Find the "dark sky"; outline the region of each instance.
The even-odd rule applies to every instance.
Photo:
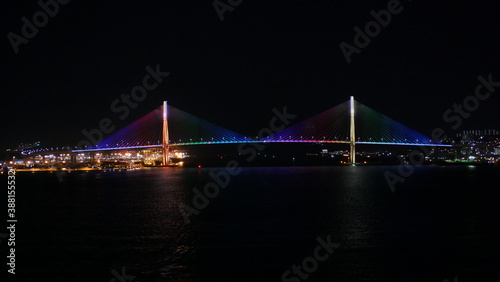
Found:
[[[224,127],[246,135],[253,135],[267,124],[272,115],[272,108],[286,106],[302,120],[345,101],[352,95],[360,102],[428,135],[435,126],[451,130],[451,124],[443,121],[442,114],[455,103],[462,104],[464,98],[474,94],[478,74],[500,81],[500,16],[500,3],[493,1],[440,1],[402,0],[403,12],[392,16],[391,22],[358,54],[352,55],[352,62],[348,64],[338,45],[343,41],[352,45],[356,26],[362,28],[373,19],[369,11],[387,9],[388,1],[244,1],[231,12],[226,12],[222,23],[210,1],[72,1],[59,7],[59,11],[28,43],[19,45],[19,53],[15,54],[7,36],[10,31],[22,36],[22,17],[32,18],[34,13],[41,9],[37,1],[4,1],[0,19],[3,37],[1,45],[1,76],[2,98],[0,109],[3,119],[1,130],[0,148],[7,148],[19,143],[38,140],[47,145],[74,145],[83,138],[81,130],[95,128],[102,118],[108,117],[119,127],[130,123],[161,105],[167,99],[171,105]],[[111,102],[141,83],[146,72],[144,67],[157,65],[170,75],[122,122],[110,108]],[[500,128],[498,107],[500,88],[473,112],[460,129]]]

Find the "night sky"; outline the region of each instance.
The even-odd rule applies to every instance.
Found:
[[[451,124],[443,121],[443,113],[456,103],[461,104],[466,96],[473,95],[480,75],[500,82],[500,3],[493,1],[401,1],[402,11],[393,15],[389,24],[381,30],[359,54],[353,54],[351,64],[347,62],[339,46],[342,41],[354,46],[355,27],[363,28],[373,18],[369,11],[385,9],[390,1],[255,1],[245,0],[231,12],[225,12],[221,21],[211,1],[72,1],[59,7],[58,13],[25,44],[20,44],[16,55],[7,35],[11,32],[22,36],[23,16],[32,21],[33,14],[41,9],[36,1],[3,1],[1,24],[3,39],[1,45],[1,93],[0,112],[3,118],[0,142],[0,149],[12,147],[22,142],[42,141],[42,145],[75,145],[83,138],[82,129],[96,128],[102,118],[109,118],[119,127],[126,125],[160,106],[163,100],[168,100],[171,105],[219,125],[245,135],[255,135],[260,128],[265,127],[272,116],[272,108],[287,106],[289,112],[297,114],[297,122],[346,101],[352,94],[359,101],[427,135],[437,126],[452,133]],[[140,103],[123,122],[109,107],[123,93],[129,94],[134,86],[142,84],[146,66],[157,66],[171,74]],[[495,128],[500,130],[498,105],[500,92],[500,88],[481,103],[458,130]]]

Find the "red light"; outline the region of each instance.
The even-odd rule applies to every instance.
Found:
[[[203,166],[199,165],[196,167],[200,168]]]

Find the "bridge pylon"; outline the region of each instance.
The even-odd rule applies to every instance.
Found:
[[[162,156],[163,162],[162,160],[163,165],[168,165],[169,161],[169,156],[168,158],[169,150],[169,139],[168,122],[167,101],[163,101],[163,120],[162,141],[162,150],[163,158]]]
[[[356,142],[355,129],[355,110],[354,97],[350,95],[350,163],[355,165],[356,161],[356,155],[355,146]]]

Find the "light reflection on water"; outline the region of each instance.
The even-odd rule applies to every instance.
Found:
[[[419,272],[422,277],[443,280],[447,271],[461,271],[468,266],[475,271],[481,267],[467,265],[467,258],[487,251],[496,240],[478,230],[499,230],[498,223],[493,224],[488,216],[495,210],[487,205],[490,190],[473,191],[474,185],[499,180],[498,168],[454,168],[422,167],[393,194],[385,182],[383,171],[396,167],[347,166],[343,167],[299,167],[243,168],[242,173],[231,178],[230,184],[197,215],[192,215],[190,224],[185,224],[179,209],[180,204],[192,205],[193,187],[201,189],[212,180],[207,173],[223,168],[163,168],[116,172],[71,173],[64,176],[64,182],[59,183],[54,175],[40,173],[19,175],[19,183],[30,183],[29,189],[19,191],[23,224],[20,228],[20,255],[25,254],[25,268],[30,272],[57,278],[72,277],[73,281],[109,281],[112,277],[110,270],[125,266],[128,273],[137,276],[140,281],[245,281],[279,281],[283,272],[310,255],[316,244],[315,238],[331,234],[332,240],[341,244],[341,248],[311,276],[311,281],[403,281],[408,271]],[[459,203],[468,212],[451,212]],[[457,257],[450,261],[441,261],[451,254]],[[476,249],[465,248],[473,242]],[[428,267],[423,273],[420,265]]]

